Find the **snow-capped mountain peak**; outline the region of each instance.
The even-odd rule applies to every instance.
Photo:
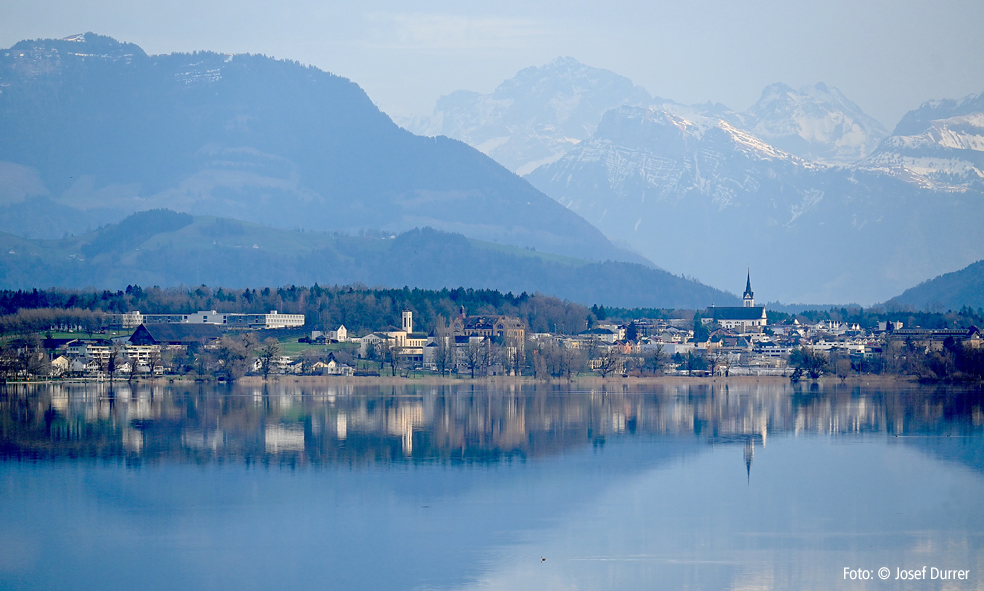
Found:
[[[885,140],[872,155],[858,164],[859,169],[877,171],[929,189],[952,191],[963,191],[973,187],[984,188],[984,98],[984,94],[970,96],[959,101],[951,100],[929,102],[905,115],[896,129],[896,133]]]
[[[803,158],[830,164],[849,165],[867,156],[888,133],[880,123],[868,116],[836,88],[826,86],[823,82],[795,90],[784,84],[778,83],[767,86],[759,99],[746,113],[747,129],[755,135],[791,153]]]
[[[544,66],[525,68],[514,77],[501,83],[493,93],[487,95],[466,91],[458,91],[440,98],[432,115],[421,119],[399,121],[406,129],[422,135],[445,135],[465,142],[479,149],[518,174],[525,174],[546,163],[555,161],[573,146],[591,136],[606,111],[624,104],[647,105],[652,99],[648,93],[629,79],[609,71],[588,66],[571,57],[559,57]]]

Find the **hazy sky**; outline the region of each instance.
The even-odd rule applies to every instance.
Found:
[[[480,2],[369,0],[363,2],[220,0],[101,0],[3,0],[0,4],[0,46],[7,47],[25,38],[60,37],[91,31],[138,44],[151,54],[206,49],[228,53],[259,53],[297,60],[352,79],[385,111],[396,116],[430,113],[437,98],[459,88],[487,92],[526,66],[545,64],[557,56],[569,55],[589,65],[609,69],[629,77],[655,95],[686,103],[712,100],[742,111],[755,102],[765,85],[780,81],[796,87],[822,81],[839,89],[890,130],[906,111],[927,100],[984,92],[984,7],[982,0],[759,0],[752,2],[705,0],[597,2],[570,0]]]

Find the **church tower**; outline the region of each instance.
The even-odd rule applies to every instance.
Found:
[[[745,290],[743,294],[743,306],[747,308],[754,307],[754,295],[750,285],[750,269],[748,272]]]
[[[403,331],[409,334],[413,332],[413,324],[412,311],[402,311],[402,327]]]

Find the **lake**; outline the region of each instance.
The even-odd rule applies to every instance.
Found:
[[[265,386],[74,384],[5,386],[0,392],[0,589],[20,589],[452,589],[471,590],[774,589],[984,589],[984,394],[977,388],[694,380],[655,385],[611,385],[588,390],[552,385],[357,386],[275,383]]]

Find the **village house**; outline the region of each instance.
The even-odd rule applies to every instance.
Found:
[[[338,362],[333,353],[329,353],[328,358],[323,361],[319,361],[313,364],[312,369],[314,373],[319,373],[323,375],[331,375],[350,376],[354,374],[354,368],[345,364]]]
[[[620,340],[618,331],[610,328],[604,328],[596,327],[582,332],[578,334],[579,340],[587,342],[595,342],[599,343],[612,344]]]
[[[455,335],[492,337],[503,343],[508,341],[517,344],[525,342],[525,329],[521,320],[515,317],[505,316],[467,316],[462,306],[458,317],[451,323],[451,328]]]

